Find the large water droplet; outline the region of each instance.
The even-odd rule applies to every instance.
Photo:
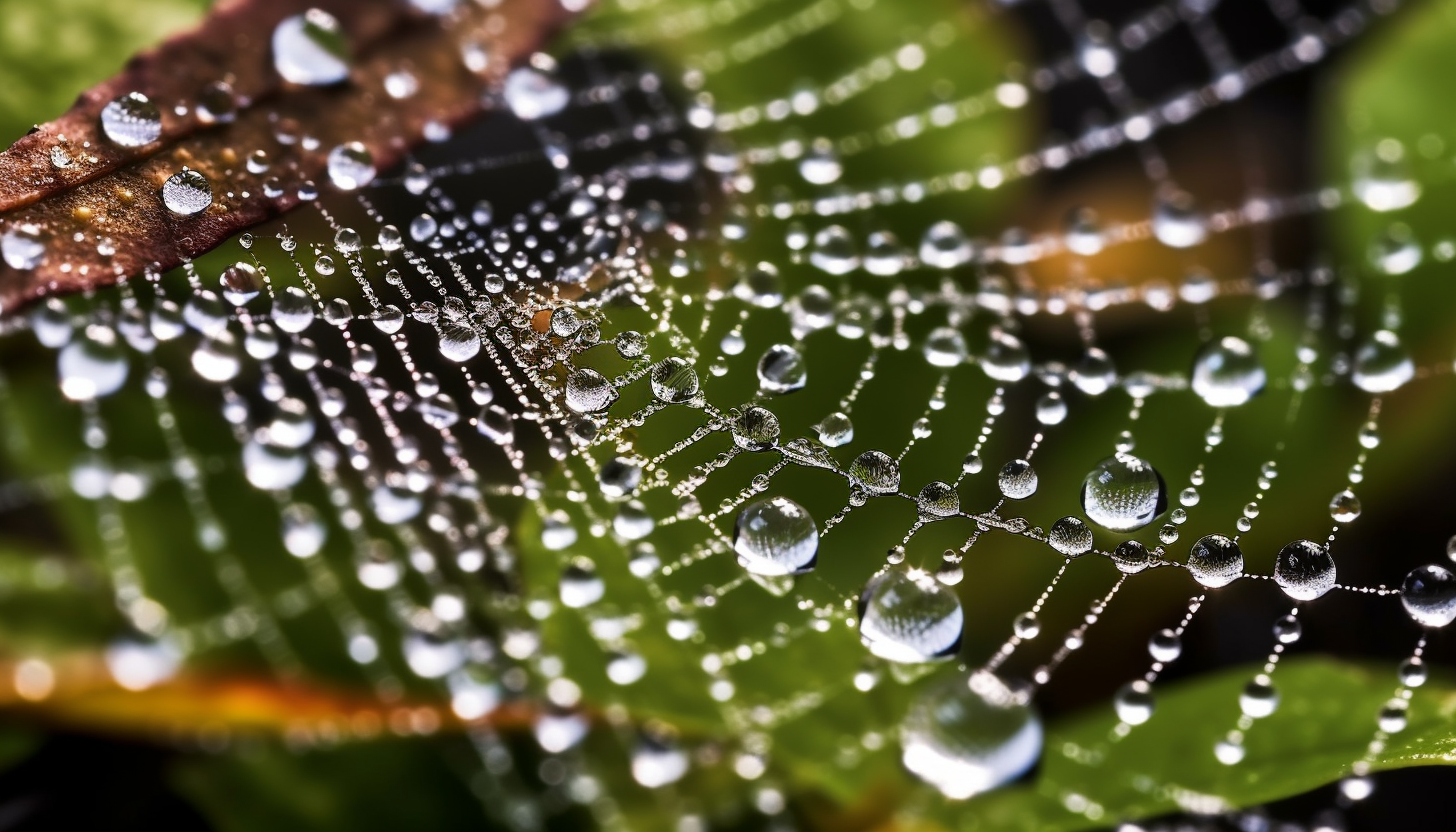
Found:
[[[529,121],[548,117],[562,111],[570,101],[570,91],[552,76],[530,67],[522,67],[511,71],[504,82],[503,95],[506,103],[518,119]]]
[[[1122,533],[1130,532],[1148,525],[1167,508],[1166,486],[1160,474],[1147,462],[1130,454],[1120,453],[1099,463],[1084,479],[1081,497],[1083,509],[1091,521],[1109,530]]]
[[[213,203],[213,194],[211,185],[205,176],[195,170],[184,168],[165,181],[160,190],[162,201],[167,208],[174,213],[183,216],[192,216],[206,210]]]
[[[813,569],[817,556],[818,534],[814,520],[803,507],[789,499],[781,496],[751,503],[739,513],[734,527],[733,546],[740,564],[751,573],[770,576],[799,574]]]
[[[87,328],[83,336],[67,344],[58,355],[58,368],[61,392],[69,399],[76,401],[91,400],[114,394],[124,383],[128,375],[129,366],[126,353],[113,329],[102,326],[92,326]]]
[[[1026,377],[1031,370],[1031,361],[1029,352],[1021,340],[1010,334],[998,330],[993,333],[987,348],[980,361],[982,369],[988,377],[1001,382],[1014,383]]]
[[[1419,624],[1428,627],[1445,627],[1456,619],[1456,577],[1450,570],[1438,565],[1425,565],[1412,570],[1405,578],[1400,591],[1402,603],[1410,617]]]
[[[810,264],[827,273],[834,275],[844,275],[859,267],[860,260],[854,239],[844,227],[837,225],[830,225],[815,234],[809,256]]]
[[[366,146],[359,142],[350,142],[335,147],[329,154],[327,162],[327,169],[330,180],[337,188],[348,191],[360,188],[370,183],[377,173],[372,155]]]
[[[273,66],[285,80],[292,83],[312,86],[331,85],[345,80],[349,73],[349,49],[347,40],[339,21],[327,12],[314,8],[302,14],[286,18],[277,25],[272,36]]]
[[[1152,221],[1154,234],[1159,241],[1172,248],[1186,248],[1201,244],[1207,237],[1206,219],[1199,213],[1192,197],[1185,192],[1177,191],[1165,195],[1158,199],[1155,205]]]
[[[0,236],[0,256],[9,267],[18,270],[32,270],[41,263],[45,255],[45,244],[38,227],[30,224],[8,225]]]
[[[866,584],[858,604],[861,640],[874,655],[896,662],[917,663],[950,658],[959,650],[964,618],[960,601],[955,592],[937,581],[930,573],[920,570],[889,569],[875,576]]]
[[[793,346],[782,344],[775,344],[767,349],[758,361],[757,372],[760,389],[766,392],[780,394],[792,392],[803,388],[807,381],[807,365],[801,353]]]
[[[854,432],[853,423],[848,415],[839,411],[835,411],[824,418],[816,427],[821,443],[828,447],[837,447],[847,444],[853,440]]]
[[[162,130],[161,114],[156,105],[146,96],[138,92],[130,92],[110,102],[102,109],[100,120],[103,132],[111,142],[124,147],[140,147],[155,141],[160,137]]]
[[[958,330],[952,327],[940,327],[930,332],[926,338],[923,350],[926,361],[933,366],[947,368],[954,367],[964,362],[967,355],[967,346],[964,338]]]
[[[1042,755],[1043,733],[1039,717],[1030,707],[1026,696],[1009,688],[1001,679],[987,672],[977,671],[970,674],[957,674],[927,691],[913,702],[901,726],[902,761],[907,769],[952,799],[965,799],[1008,783],[1030,769]]]
[[[619,397],[615,388],[605,376],[598,372],[589,368],[580,368],[571,372],[567,379],[565,390],[565,402],[568,408],[579,413],[595,413],[606,409]]]
[[[1015,459],[1005,464],[998,473],[998,486],[1004,496],[1010,499],[1025,499],[1033,495],[1037,489],[1038,481],[1037,475],[1034,469],[1028,461],[1020,459]]]
[[[1186,567],[1198,583],[1209,588],[1223,587],[1242,576],[1244,565],[1243,554],[1237,543],[1224,535],[1211,534],[1203,537],[1192,546]]]
[[[327,538],[327,527],[313,507],[307,504],[295,503],[287,506],[281,513],[281,533],[285,549],[294,557],[305,558],[313,556],[321,549]]]
[[[781,430],[779,421],[775,414],[765,408],[756,405],[746,407],[733,413],[730,428],[735,445],[746,450],[755,451],[767,450],[777,444]]]
[[[1370,393],[1386,393],[1398,389],[1413,378],[1416,367],[1396,334],[1388,330],[1379,330],[1360,346],[1355,355],[1352,381],[1359,388]]]
[[[848,473],[855,482],[870,493],[879,494],[896,493],[899,487],[900,472],[898,463],[888,455],[876,450],[869,450],[859,455],[851,464]]]
[[[1093,534],[1090,528],[1078,518],[1069,516],[1061,518],[1054,523],[1048,533],[1048,543],[1058,552],[1069,558],[1079,557],[1092,550],[1094,543]]]
[[[649,375],[650,384],[654,394],[659,400],[668,403],[683,403],[693,398],[699,391],[699,378],[691,362],[681,357],[671,356],[654,365]]]
[[[1325,594],[1336,585],[1336,567],[1328,548],[1309,540],[1296,540],[1283,547],[1277,555],[1274,573],[1274,580],[1288,596],[1299,601],[1313,600]]]
[[[1148,721],[1154,713],[1155,702],[1150,686],[1145,680],[1138,679],[1124,685],[1115,693],[1114,706],[1118,718],[1129,725],[1140,725]]]
[[[1192,390],[1212,407],[1230,407],[1242,405],[1264,388],[1267,379],[1265,371],[1251,345],[1242,339],[1230,336],[1207,344],[1201,348],[1194,362],[1191,382]]]

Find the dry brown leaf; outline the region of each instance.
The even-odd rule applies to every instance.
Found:
[[[45,245],[44,259],[33,268],[20,270],[0,260],[0,312],[9,312],[34,299],[109,284],[122,277],[167,269],[213,248],[236,233],[297,205],[300,186],[309,181],[327,188],[326,161],[331,149],[353,141],[364,144],[379,169],[390,167],[421,141],[428,122],[455,126],[480,112],[511,66],[542,46],[569,16],[560,3],[537,0],[504,0],[492,6],[466,2],[445,18],[415,12],[406,0],[232,0],[222,3],[200,27],[134,59],[122,74],[83,94],[67,114],[27,135],[0,156],[0,231],[33,228]],[[278,21],[313,6],[334,13],[348,36],[354,58],[348,80],[334,87],[306,87],[285,83],[274,69],[270,38]],[[163,113],[161,139],[139,148],[121,148],[104,137],[98,119],[104,105],[133,90],[147,95]],[[187,217],[166,209],[159,195],[162,184],[187,166],[209,181],[214,199],[206,211]],[[229,83],[239,104],[232,122],[207,124],[197,115],[197,98],[210,83]],[[385,76],[407,69],[419,83],[415,95],[397,100],[384,92]],[[467,47],[483,49],[489,59],[483,71],[471,72],[461,54]],[[246,158],[259,149],[269,156],[269,170],[249,173]],[[74,163],[57,168],[50,155],[59,146]],[[282,195],[268,198],[262,185],[275,177]],[[312,141],[279,141],[291,135]]]

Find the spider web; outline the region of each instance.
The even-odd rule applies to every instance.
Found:
[[[1042,754],[1093,755],[1098,749],[1037,749],[1029,759],[961,768],[989,738],[948,722],[921,728],[940,775],[912,764],[913,714],[939,701],[982,701],[1039,732],[1036,705],[1087,649],[1134,654],[1108,746],[1137,731],[1191,628],[1247,587],[1273,579],[1273,552],[1296,537],[1348,564],[1341,537],[1360,504],[1332,506],[1326,494],[1358,493],[1405,390],[1443,382],[1451,367],[1404,347],[1403,288],[1357,267],[1283,258],[1282,242],[1341,210],[1397,210],[1415,198],[1408,149],[1385,142],[1361,157],[1362,177],[1277,191],[1247,122],[1232,118],[1270,86],[1319,66],[1395,4],[1362,2],[1323,11],[1270,1],[1252,35],[1227,30],[1211,2],[1093,11],[1071,0],[902,10],[866,0],[724,0],[687,6],[623,0],[588,17],[559,61],[539,55],[519,76],[540,85],[502,98],[495,114],[357,194],[333,194],[170,275],[151,275],[14,317],[2,392],[18,476],[5,491],[12,516],[41,503],[86,520],[78,547],[97,554],[129,630],[107,654],[122,685],[148,687],[187,663],[254,663],[288,680],[310,675],[368,686],[377,705],[346,724],[300,719],[289,740],[302,748],[381,733],[430,734],[461,721],[470,747],[457,766],[491,819],[534,830],[583,807],[600,826],[702,828],[738,815],[704,803],[682,778],[735,780],[738,810],[786,823],[785,796],[806,776],[842,799],[885,777],[907,778],[905,811],[977,829],[977,812],[953,800],[1014,778]],[[1101,460],[1130,453],[1158,468],[1171,509],[1132,533],[1143,554],[1085,518],[1082,480]],[[769,498],[787,498],[814,520],[814,568],[797,575],[758,575],[737,562],[743,513]],[[1209,755],[1240,766],[1306,606],[1289,601],[1267,654]],[[1269,388],[1243,405],[1212,407],[1188,367],[1227,335],[1255,346]],[[1178,133],[1238,134],[1234,181],[1185,187]],[[1008,223],[1016,189],[1090,168],[1121,177],[1081,206],[1041,205]],[[908,576],[899,640],[862,637],[862,597],[888,576]],[[1244,548],[1227,588],[1186,568],[1191,545],[1216,532]],[[1354,569],[1327,597],[1357,594],[1391,607],[1405,571]],[[1011,13],[1033,20],[1041,63],[1024,66],[997,39]],[[234,306],[218,296],[218,276],[238,261],[257,273],[263,298]],[[1376,271],[1400,274],[1421,247],[1396,229],[1377,241]],[[1354,796],[1399,720],[1371,715],[1371,747],[1343,791]],[[1116,619],[1121,603],[1161,609],[1166,630],[1131,635]],[[1190,812],[1232,811],[1171,781],[1148,787]],[[17,670],[17,688],[43,698],[63,678],[38,661]],[[1052,796],[1089,824],[1117,822],[1093,794]],[[46,447],[84,447],[67,472],[44,470]],[[1161,65],[1176,51],[1187,74],[1150,81],[1137,62]],[[1055,121],[1032,152],[1021,138],[1044,107]],[[50,364],[33,361],[35,340],[60,353],[61,397]],[[533,745],[505,730],[523,713]],[[1405,671],[1390,710],[1411,699]],[[563,91],[561,111],[529,117]]]

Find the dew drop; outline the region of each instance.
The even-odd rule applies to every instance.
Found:
[[[1207,344],[1200,350],[1194,362],[1191,385],[1197,395],[1212,407],[1230,407],[1242,405],[1264,388],[1267,380],[1265,371],[1252,346],[1241,338],[1229,336]]]
[[[699,389],[699,378],[692,364],[684,358],[671,356],[654,365],[649,375],[650,384],[654,394],[660,401],[671,404],[687,402],[697,394]]]
[[[1025,499],[1033,495],[1036,491],[1038,483],[1037,474],[1028,461],[1021,459],[1016,459],[1005,464],[998,474],[998,486],[1003,495],[1011,499]]]
[[[312,8],[304,13],[286,18],[279,23],[272,34],[272,47],[274,67],[284,80],[298,85],[317,86],[331,85],[345,80],[349,73],[349,49],[346,36],[338,20],[323,10]]]
[[[1134,531],[1147,525],[1166,510],[1168,503],[1166,486],[1160,474],[1144,460],[1126,453],[1120,453],[1101,462],[1084,478],[1081,496],[1082,507],[1090,520],[1109,530],[1122,533]]]
[[[1149,684],[1145,680],[1137,679],[1124,685],[1115,693],[1114,706],[1118,718],[1129,725],[1141,725],[1150,719],[1154,711],[1155,701]]]
[[[563,110],[570,101],[570,91],[552,76],[531,67],[521,67],[511,71],[504,82],[503,93],[505,102],[517,118],[527,122],[551,116]]]
[[[57,358],[61,392],[65,397],[74,401],[87,401],[111,395],[121,388],[128,376],[129,366],[126,353],[113,329],[95,324],[87,328],[84,334],[62,348]]]
[[[1151,565],[1151,556],[1146,547],[1141,542],[1134,540],[1128,540],[1120,543],[1110,554],[1111,559],[1118,570],[1126,574],[1134,574],[1143,571]]]
[[[958,330],[952,327],[941,327],[932,331],[927,335],[923,350],[924,355],[928,363],[935,367],[948,368],[957,366],[965,361],[967,354],[967,346],[964,338]]]
[[[874,494],[889,494],[899,491],[900,472],[898,463],[885,453],[875,450],[868,450],[856,457],[851,464],[848,473],[852,480],[867,492]]]
[[[372,155],[368,148],[360,142],[350,142],[336,146],[330,151],[327,161],[327,170],[330,180],[336,188],[347,191],[355,190],[369,184],[377,174]]]
[[[948,659],[959,650],[964,618],[959,597],[926,571],[891,568],[871,578],[862,592],[858,606],[860,638],[873,655],[895,662],[918,663]]]
[[[1450,570],[1438,565],[1425,565],[1412,570],[1406,577],[1400,590],[1401,600],[1408,614],[1417,623],[1426,627],[1445,627],[1456,619],[1456,577]]]
[[[780,423],[775,414],[763,407],[754,405],[746,407],[734,414],[730,428],[735,445],[746,450],[755,451],[767,450],[778,443],[780,435]]]
[[[617,391],[607,378],[595,370],[588,368],[578,368],[570,373],[566,381],[565,394],[565,402],[567,407],[578,413],[595,413],[607,409],[618,397]]]
[[[1237,543],[1224,535],[1210,534],[1200,539],[1191,547],[1187,565],[1188,570],[1199,584],[1209,588],[1217,588],[1225,586],[1242,576],[1244,565],[1243,554]]]
[[[767,393],[782,394],[792,392],[803,388],[807,381],[807,365],[801,353],[794,347],[783,344],[775,344],[767,349],[760,358],[757,367],[757,373],[760,389]]]
[[[1028,771],[1041,757],[1043,740],[1041,721],[1024,696],[1013,690],[999,678],[982,670],[958,674],[924,692],[910,707],[899,729],[904,767],[951,799],[962,800],[1004,785]]]
[[[1328,548],[1310,540],[1296,540],[1283,547],[1277,555],[1274,573],[1274,580],[1288,596],[1299,601],[1310,601],[1322,596],[1336,585],[1336,567]]]
[[[9,225],[0,236],[0,256],[9,267],[18,270],[30,270],[40,265],[47,251],[39,227],[30,224]]]
[[[123,95],[108,103],[101,111],[100,119],[102,130],[108,140],[122,147],[139,147],[152,143],[160,137],[162,130],[161,114],[156,105],[146,96],[138,92],[132,92]]]
[[[1082,521],[1076,517],[1068,516],[1055,521],[1048,533],[1048,542],[1056,551],[1069,558],[1076,558],[1091,551],[1094,543],[1092,530]]]
[[[828,447],[839,447],[847,444],[853,440],[854,434],[854,426],[849,416],[842,412],[837,411],[830,414],[820,421],[816,428],[821,443]]]
[[[801,574],[813,569],[817,556],[819,537],[814,520],[804,508],[792,500],[779,496],[751,503],[739,512],[734,526],[733,547],[741,566],[755,575],[774,576]]]
[[[198,172],[185,167],[165,181],[160,190],[162,201],[167,208],[174,213],[183,216],[192,216],[206,210],[213,203],[213,194],[211,185],[205,176]]]
[[[1386,393],[1398,389],[1413,378],[1415,369],[1412,361],[1397,335],[1389,330],[1381,330],[1376,332],[1360,346],[1356,353],[1351,379],[1356,386],[1369,393]]]
[[[1358,497],[1348,488],[1337,493],[1333,496],[1329,505],[1330,516],[1337,522],[1344,523],[1352,522],[1360,516],[1362,508]]]

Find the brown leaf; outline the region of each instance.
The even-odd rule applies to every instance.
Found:
[[[108,284],[122,277],[167,269],[213,248],[236,233],[295,206],[305,181],[327,187],[326,162],[331,149],[353,141],[363,144],[380,170],[392,166],[421,141],[428,122],[457,125],[482,111],[488,91],[498,88],[509,68],[539,47],[570,16],[557,1],[505,0],[492,6],[464,1],[454,13],[438,18],[418,13],[404,0],[224,0],[200,27],[134,59],[120,75],[83,94],[65,115],[27,135],[0,156],[0,234],[16,230],[37,234],[45,246],[44,258],[32,269],[18,269],[0,260],[0,313],[38,298]],[[277,22],[312,7],[332,13],[343,27],[353,56],[348,80],[326,88],[286,83],[274,68],[271,40]],[[161,138],[138,148],[124,148],[107,139],[100,125],[101,110],[111,101],[133,91],[146,95],[162,112]],[[212,205],[190,217],[171,212],[159,198],[162,184],[185,167],[202,174],[212,189]],[[238,106],[230,122],[209,124],[196,105],[204,90],[217,81],[230,86]],[[385,77],[405,69],[418,81],[414,95],[396,100],[384,91]],[[490,57],[484,70],[472,73],[461,56],[466,47],[479,47]],[[247,158],[258,150],[268,155],[269,169],[250,173]],[[282,193],[274,198],[264,194],[264,181],[273,179]]]

